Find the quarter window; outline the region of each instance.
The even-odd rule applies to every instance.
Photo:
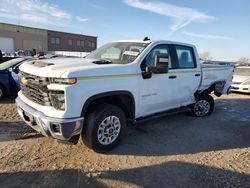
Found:
[[[183,46],[175,46],[176,51],[178,60],[178,68],[195,68],[196,66],[194,58],[193,49],[191,47]]]

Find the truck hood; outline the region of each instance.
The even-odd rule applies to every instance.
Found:
[[[248,80],[250,80],[250,76],[246,76],[234,75],[233,78],[233,82],[242,83]]]
[[[96,64],[92,62],[97,61],[93,59],[77,58],[56,58],[54,59],[47,59],[35,61],[24,63],[24,64],[20,66],[20,70],[27,73],[38,76],[45,77],[66,78],[79,77],[100,76],[105,75],[128,74],[132,73],[130,69],[121,69],[121,67],[126,67],[129,65],[119,64]]]

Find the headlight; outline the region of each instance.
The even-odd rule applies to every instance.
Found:
[[[69,85],[74,84],[77,82],[77,79],[75,78],[51,78],[50,81],[51,83],[66,84],[71,84]]]
[[[51,91],[50,96],[51,102],[54,108],[60,110],[65,110],[65,95],[63,91]]]
[[[248,81],[242,83],[242,85],[250,85],[250,80],[246,80]]]

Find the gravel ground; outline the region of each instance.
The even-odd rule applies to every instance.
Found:
[[[127,129],[127,133],[119,146],[108,154],[98,154],[87,148],[81,143],[74,145],[66,145],[49,138],[43,137],[22,123],[18,116],[15,108],[14,99],[8,99],[0,102],[0,187],[115,187],[188,187],[192,188],[199,187],[250,187],[250,95],[233,94],[216,99],[215,111],[211,116],[203,118],[196,118],[183,113],[154,120]]]

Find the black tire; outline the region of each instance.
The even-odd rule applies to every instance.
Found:
[[[0,100],[4,98],[5,94],[5,92],[4,88],[0,85]]]
[[[118,145],[125,131],[126,123],[126,117],[122,109],[114,105],[105,103],[98,106],[90,113],[86,116],[84,127],[82,133],[82,139],[85,145],[91,149],[99,153],[100,152],[101,153],[109,151]],[[118,134],[116,130],[115,126],[115,123],[106,123],[107,125],[102,125],[106,122],[104,121],[108,122],[110,117],[113,117],[114,121],[118,122],[118,119],[120,124],[119,132]],[[107,135],[111,134],[115,134],[116,132],[118,136],[114,136],[113,138],[116,138],[109,144],[105,143],[107,144],[100,143],[107,141]],[[102,133],[103,135],[99,140],[97,134],[101,134]],[[107,126],[104,129],[103,126]],[[108,136],[111,138],[113,137],[112,136]]]
[[[214,101],[213,97],[212,97],[209,95],[205,95],[203,96],[199,96],[199,97],[196,102],[197,103],[195,103],[190,106],[192,113],[193,116],[200,117],[204,117],[210,115],[214,110]]]

